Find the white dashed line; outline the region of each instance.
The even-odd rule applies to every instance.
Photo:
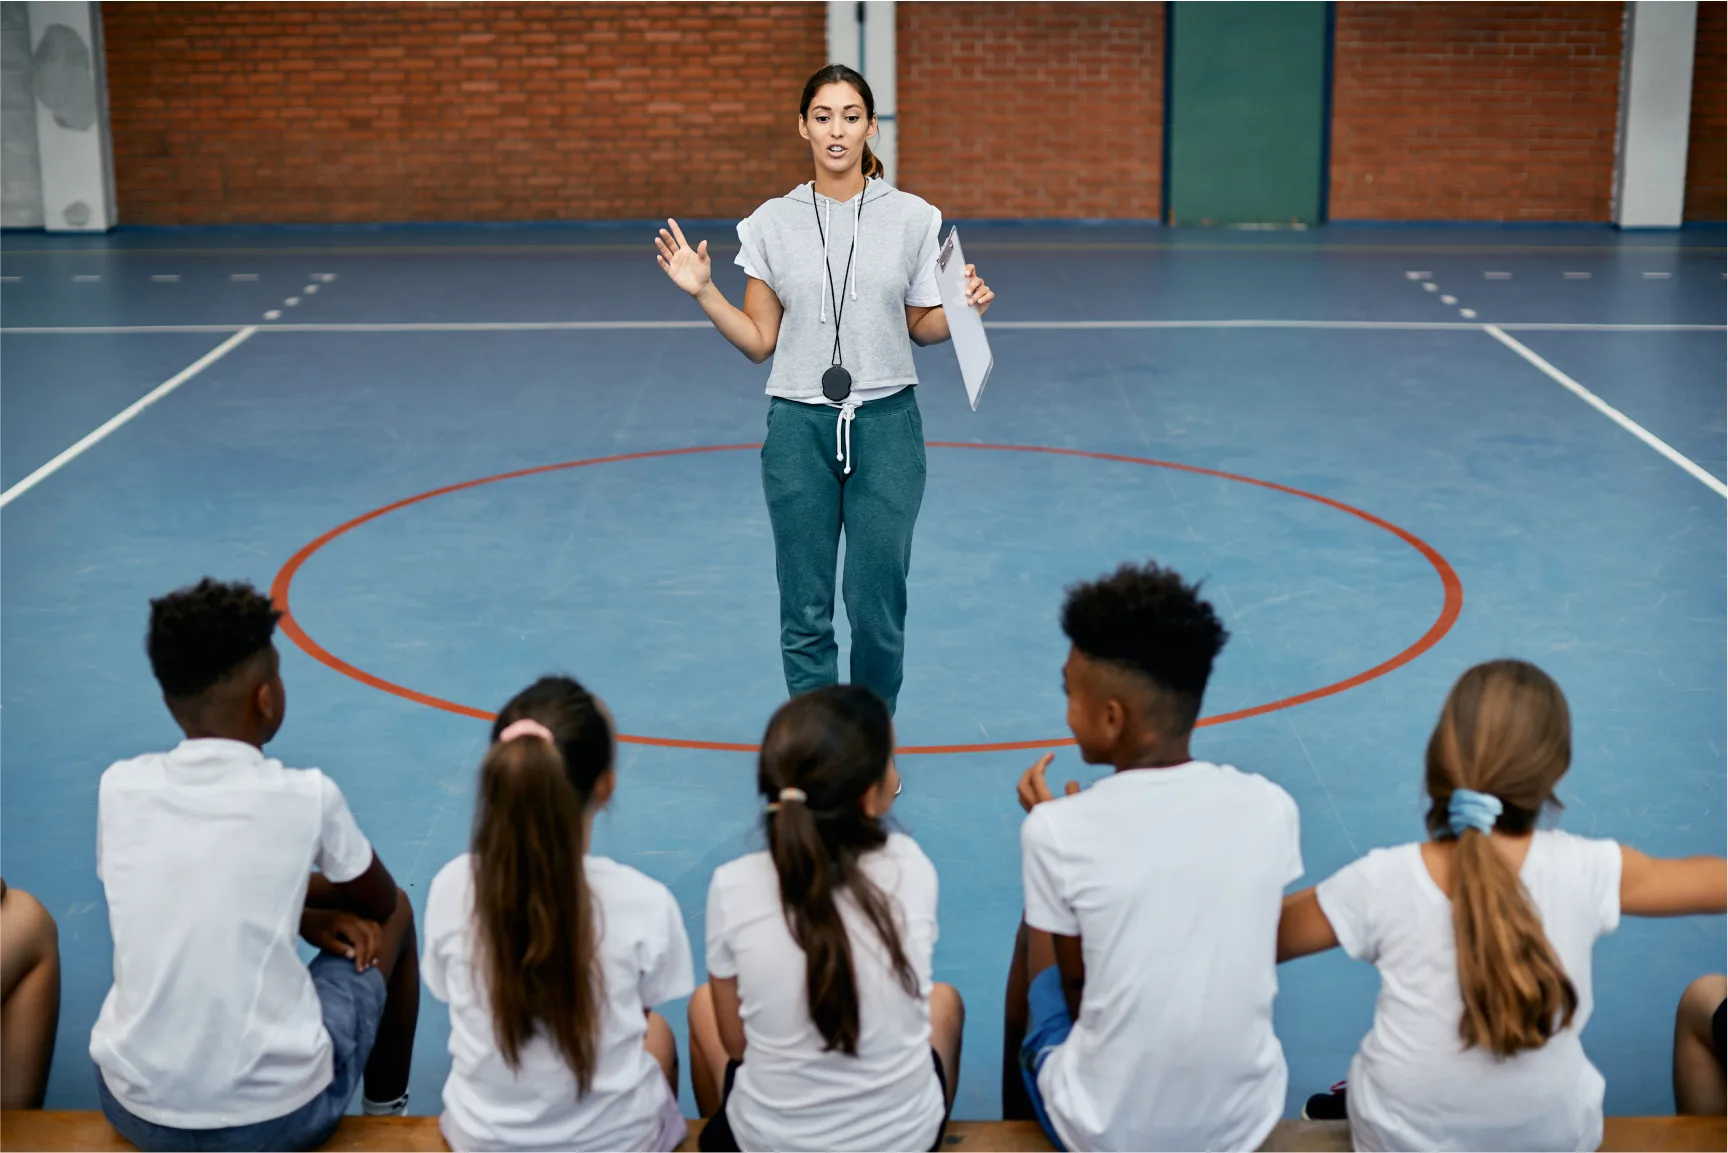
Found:
[[[309,295],[317,293],[319,289],[319,285],[315,284],[309,284],[303,287],[302,292],[303,295]]]
[[[1437,292],[1438,288],[1437,284],[1430,282],[1425,282],[1422,287],[1426,292]]]
[[[294,307],[298,305],[300,301],[299,296],[292,296],[285,298],[284,303],[285,307]]]
[[[1513,278],[1513,274],[1508,271],[1486,271],[1483,273],[1484,279],[1491,280],[1509,280]]]
[[[177,283],[181,281],[181,276],[178,274],[154,274],[151,278],[152,282],[157,283]]]
[[[1671,273],[1666,271],[1646,271],[1642,273],[1643,279],[1664,280],[1671,278]]]
[[[328,283],[333,281],[337,278],[337,274],[333,273],[313,273],[311,279],[323,283]]]
[[[259,280],[259,274],[255,273],[232,273],[229,277],[230,281],[235,282],[255,282]]]
[[[263,318],[267,320],[274,320],[279,319],[282,314],[280,310],[276,309],[272,309],[263,313]]]
[[[1441,298],[1442,302],[1447,305],[1455,305],[1457,302],[1457,297],[1450,295],[1442,295]]]
[[[0,283],[21,283],[24,277],[20,276],[9,276],[0,276]]]
[[[1461,316],[1467,319],[1473,319],[1478,315],[1475,310],[1468,308],[1461,308],[1459,311]]]
[[[1433,274],[1429,271],[1405,271],[1406,280],[1415,281],[1425,280]]]
[[[1592,273],[1585,271],[1568,271],[1562,273],[1563,279],[1572,280],[1584,280],[1591,279]]]
[[[74,283],[98,283],[102,279],[100,275],[90,274],[74,275],[72,279]]]

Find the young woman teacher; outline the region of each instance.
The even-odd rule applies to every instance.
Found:
[[[918,197],[890,187],[866,141],[877,133],[872,92],[860,73],[841,65],[828,65],[804,85],[798,129],[813,151],[814,180],[762,205],[736,228],[742,246],[736,262],[749,275],[742,310],[728,302],[713,283],[706,240],[692,248],[672,219],[656,239],[658,263],[676,285],[693,295],[720,333],[756,364],[775,356],[767,386],[770,402],[761,471],[776,547],[784,673],[790,695],[838,682],[837,649],[832,623],[838,545],[842,527],[848,540],[842,593],[852,630],[851,681],[874,690],[893,708],[902,682],[906,584],[913,532],[925,485],[926,461],[911,344],[934,345],[950,337],[934,277],[941,213]],[[969,301],[983,311],[994,296],[968,265]]]

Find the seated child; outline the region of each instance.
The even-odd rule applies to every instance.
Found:
[[[1555,682],[1531,663],[1501,659],[1470,668],[1450,691],[1427,749],[1428,840],[1369,853],[1322,883],[1287,898],[1279,933],[1279,959],[1286,960],[1341,946],[1350,957],[1376,964],[1382,980],[1373,1024],[1349,1069],[1346,1109],[1358,1150],[1529,1149],[1595,1150],[1602,1142],[1604,1082],[1579,1040],[1593,1008],[1591,966],[1594,941],[1616,928],[1622,913],[1651,916],[1723,912],[1728,900],[1728,862],[1716,857],[1661,861],[1618,843],[1535,827],[1542,811],[1560,807],[1553,790],[1570,766],[1571,734],[1567,702]]]
[[[545,677],[516,695],[495,719],[492,744],[480,767],[471,851],[445,864],[432,882],[425,912],[423,974],[433,995],[450,1006],[452,1068],[443,1091],[442,1131],[452,1150],[493,1149],[630,1150],[671,1151],[687,1134],[676,1096],[677,1060],[672,1029],[649,1007],[689,995],[694,985],[690,949],[679,907],[668,888],[627,866],[587,853],[592,821],[616,790],[614,733],[606,707],[570,677]]]
[[[1673,1071],[1676,1112],[1682,1115],[1723,1115],[1728,1112],[1728,1085],[1725,1081],[1725,1034],[1728,1030],[1728,977],[1718,974],[1697,978],[1683,994],[1676,1013]]]
[[[206,580],[153,601],[146,648],[167,707],[187,738],[174,749],[115,763],[100,778],[96,870],[105,887],[113,945],[113,983],[89,1043],[102,1110],[122,1135],[144,1150],[313,1148],[330,1137],[363,1076],[367,1113],[403,1111],[419,1000],[411,907],[354,821],[340,789],[318,769],[289,769],[261,752],[283,724],[285,694],[272,637],[279,613],[249,585]],[[307,968],[296,954],[296,929],[322,951]]]
[[[0,882],[0,1109],[41,1109],[45,1095],[55,1042],[60,1000],[60,968],[56,922],[34,896]]]
[[[1112,765],[1116,772],[1084,791],[1073,781],[1054,799],[1043,776],[1053,757],[1045,755],[1020,781],[1025,915],[1009,975],[1004,1063],[1016,1062],[1035,1113],[1053,1142],[1074,1150],[1255,1149],[1283,1113],[1288,1072],[1272,1021],[1278,913],[1285,886],[1301,876],[1297,808],[1285,791],[1263,777],[1194,758],[1188,746],[1214,660],[1228,636],[1213,610],[1177,573],[1149,563],[1070,589],[1061,620],[1072,647],[1064,669],[1069,724],[1085,763]]]
[[[768,849],[724,864],[714,874],[707,907],[708,980],[689,1004],[693,1081],[699,1107],[710,1119],[699,1140],[703,1150],[939,1150],[958,1075],[963,1012],[958,992],[931,980],[937,901],[937,873],[914,841],[883,823],[900,785],[888,707],[867,688],[833,685],[795,697],[774,713],[763,739],[758,774]]]

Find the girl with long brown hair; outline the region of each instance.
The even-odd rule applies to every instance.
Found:
[[[859,686],[833,686],[795,697],[773,715],[763,739],[758,774],[768,849],[725,864],[713,875],[707,918],[709,980],[690,1001],[692,1078],[699,1108],[710,1120],[700,1136],[702,1149],[938,1149],[958,1072],[963,1009],[955,989],[931,981],[938,879],[930,862],[910,836],[889,830],[883,821],[900,787],[888,710],[879,697]]]
[[[1277,941],[1280,962],[1342,945],[1350,957],[1375,963],[1382,979],[1375,1020],[1350,1068],[1346,1107],[1357,1149],[1596,1149],[1602,1138],[1604,1082],[1578,1040],[1592,1010],[1591,958],[1594,941],[1617,927],[1621,915],[1664,916],[1723,912],[1728,905],[1728,861],[1716,856],[1662,861],[1616,843],[1536,827],[1542,812],[1560,808],[1554,790],[1570,764],[1571,734],[1567,702],[1555,682],[1533,664],[1499,659],[1468,669],[1449,694],[1427,749],[1428,841],[1372,852],[1323,882],[1286,899]]]
[[[628,867],[586,852],[593,819],[616,791],[615,744],[611,717],[602,703],[569,677],[545,677],[514,697],[498,715],[479,775],[471,851],[447,864],[435,877],[428,896],[422,974],[434,996],[450,1005],[452,1070],[444,1088],[441,1128],[452,1149],[539,1149],[672,1150],[686,1134],[676,1098],[677,1058],[671,1027],[650,1007],[688,995],[694,984],[689,946],[678,905],[667,887]]]

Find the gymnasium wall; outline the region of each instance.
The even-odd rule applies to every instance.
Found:
[[[971,3],[904,2],[897,5],[899,182],[957,218],[1158,218],[1160,211],[1163,134],[1163,3],[1007,3],[990,1]]]
[[[1605,222],[1610,218],[1624,7],[1616,3],[1433,3],[1341,2],[1336,7],[1330,215],[1335,219]]]
[[[1698,5],[1699,17],[1697,26],[1684,213],[1685,220],[1718,222],[1728,219],[1728,51],[1728,1],[1708,0]]]
[[[799,80],[825,62],[826,16],[823,3],[274,3],[103,3],[117,192],[122,222],[137,225],[293,222],[508,220],[738,216],[808,176],[808,153],[793,131]]]
[[[791,130],[797,80],[825,61],[826,13],[823,3],[258,3],[104,3],[103,12],[120,218],[125,224],[588,219],[739,215],[808,176],[807,154]],[[1337,5],[1328,215],[1343,220],[1607,221],[1610,212],[1624,5],[1616,3],[1343,3]],[[950,217],[1157,218],[1161,205],[1165,9],[1162,4],[1004,2],[897,4],[900,184],[940,205]],[[1691,221],[1728,219],[1723,1],[1700,3],[1686,215]]]

